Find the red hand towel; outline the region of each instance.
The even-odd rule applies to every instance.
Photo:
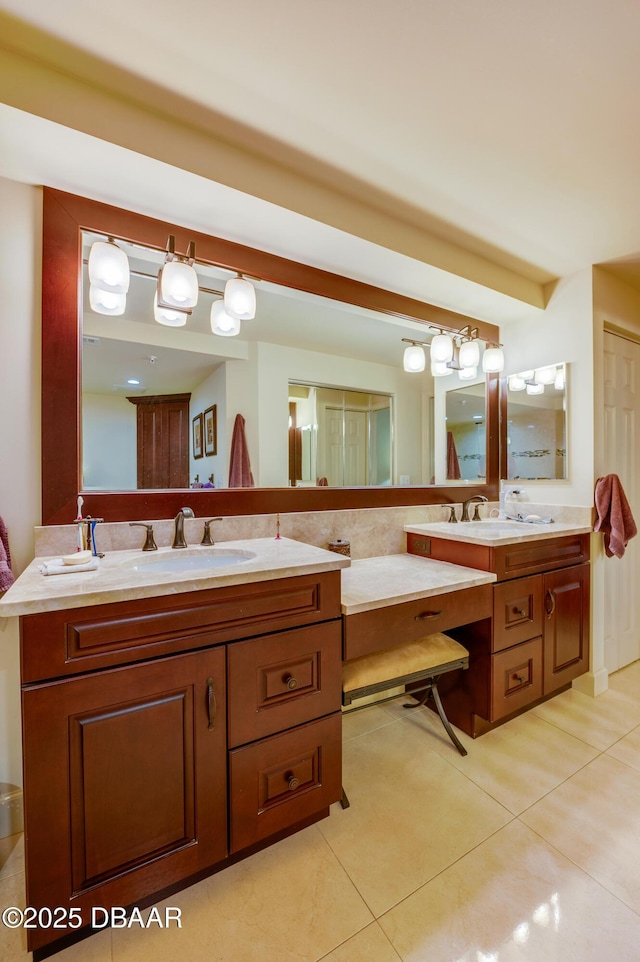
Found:
[[[11,560],[9,548],[7,528],[2,518],[0,516],[0,591],[6,591],[15,581],[11,568]]]
[[[595,504],[598,516],[594,530],[603,532],[605,553],[608,557],[615,556],[619,558],[623,556],[628,543],[637,533],[637,527],[630,507],[618,476],[613,473],[600,478],[596,483],[595,492]]]
[[[237,414],[234,424],[232,436],[230,455],[229,487],[254,487],[254,480],[251,470],[248,449],[245,432],[245,419],[241,414]]]

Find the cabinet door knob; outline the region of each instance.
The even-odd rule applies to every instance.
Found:
[[[210,676],[207,680],[207,701],[208,723],[208,729],[213,730],[216,717],[217,709],[213,680]]]
[[[288,779],[288,787],[290,791],[294,791],[300,786],[300,780],[296,776],[292,775]]]
[[[523,684],[525,682],[525,678],[524,677],[517,674],[514,674],[514,678],[519,684]]]
[[[284,680],[286,685],[289,690],[295,690],[298,686],[298,680],[294,677],[290,675],[287,675]]]
[[[515,612],[519,617],[523,617],[526,615],[526,611],[523,609],[517,609],[516,607]]]

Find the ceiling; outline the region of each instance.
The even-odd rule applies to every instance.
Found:
[[[634,0],[612,0],[607,4],[570,0],[402,0],[396,5],[377,0],[326,0],[322,5],[286,0],[237,0],[231,4],[160,0],[111,0],[99,10],[82,0],[1,0],[0,9],[64,41],[101,64],[111,64],[193,104],[268,137],[281,158],[325,165],[362,197],[397,206],[405,218],[445,240],[539,284],[602,262],[629,283],[638,284],[640,256],[640,127],[635,121],[640,93],[640,5]],[[409,257],[295,213],[295,198],[287,211],[216,183],[214,169],[206,179],[107,144],[112,177],[92,176],[92,166],[74,159],[91,156],[93,137],[5,107],[0,111],[1,175],[61,187],[171,218],[171,190],[159,191],[159,183],[180,182],[182,222],[198,227],[198,212],[215,210],[225,235],[284,253],[324,266],[342,265],[345,273],[502,324],[523,313],[512,297],[483,289],[476,279],[434,270],[428,255]]]

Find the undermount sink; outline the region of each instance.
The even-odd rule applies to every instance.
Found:
[[[515,534],[516,533],[523,536],[532,535],[545,529],[546,525],[540,524],[494,519],[487,519],[478,521],[460,522],[453,524],[446,522],[435,522],[428,525],[429,530],[436,529],[457,538],[468,536],[479,538],[494,539]]]
[[[484,521],[478,521],[464,522],[464,526],[468,531],[484,535],[508,533],[513,532],[520,532],[524,533],[534,525],[529,523],[514,521],[503,521],[491,519]]]
[[[255,558],[255,553],[239,549],[212,548],[204,548],[182,549],[158,555],[137,559],[133,562],[129,561],[125,565],[134,571],[141,572],[177,573],[195,571],[207,571],[211,569],[234,566],[241,564]]]

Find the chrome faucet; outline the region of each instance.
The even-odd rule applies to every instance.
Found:
[[[479,514],[479,503],[488,501],[487,497],[480,495],[476,495],[463,502],[463,506],[461,518],[462,522],[467,522],[471,520],[469,516],[469,507],[471,503],[476,502],[476,505],[473,520],[481,520]]]
[[[174,536],[172,546],[172,548],[187,548],[187,543],[184,534],[184,519],[195,517],[193,510],[188,507],[184,507],[179,511],[174,520]]]

